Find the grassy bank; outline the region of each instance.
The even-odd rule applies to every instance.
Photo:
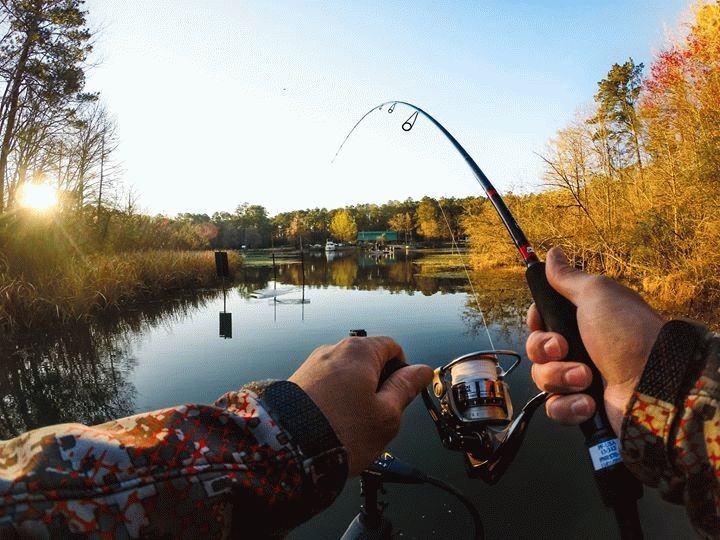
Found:
[[[4,253],[0,261],[0,331],[7,333],[28,330],[38,330],[47,326],[88,318],[102,311],[167,296],[177,291],[215,286],[219,283],[215,271],[214,254],[210,251],[145,251],[116,254],[95,253],[97,254],[45,258],[39,253],[12,254]],[[231,271],[241,266],[241,257],[235,253],[229,253]]]

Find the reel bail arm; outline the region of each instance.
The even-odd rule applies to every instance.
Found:
[[[520,354],[506,350],[491,350],[471,353],[460,357],[435,370],[432,386],[434,399],[426,388],[422,393],[423,400],[435,425],[443,445],[449,449],[464,452],[468,475],[474,478],[480,478],[490,484],[495,484],[502,476],[517,454],[533,413],[544,403],[548,396],[547,392],[539,393],[527,403],[516,418],[512,421],[513,409],[508,387],[503,378],[511,373],[520,362]],[[506,370],[502,368],[499,357],[513,357],[515,362]]]

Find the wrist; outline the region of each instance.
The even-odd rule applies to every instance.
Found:
[[[658,333],[636,387],[634,395],[642,394],[678,406],[682,404],[683,396],[687,393],[701,366],[702,356],[701,352],[708,332],[707,328],[698,323],[685,320],[671,320],[662,325]]]
[[[646,484],[656,486],[673,470],[674,448],[675,439],[685,406],[686,397],[702,369],[709,332],[704,326],[689,321],[673,320],[664,324],[654,344],[644,370],[628,404],[622,424],[621,441],[623,458],[632,471]]]
[[[301,466],[305,473],[309,472],[323,498],[328,498],[322,504],[328,504],[342,488],[348,476],[348,453],[322,411],[302,388],[292,381],[280,381],[264,381],[251,383],[243,387],[254,392],[276,422],[290,437],[293,444],[298,450]]]

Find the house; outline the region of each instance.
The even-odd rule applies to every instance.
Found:
[[[357,244],[368,243],[379,243],[398,242],[398,232],[390,230],[386,230],[384,231],[362,231],[358,232],[357,239]]]

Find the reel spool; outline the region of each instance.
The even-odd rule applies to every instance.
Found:
[[[508,423],[512,417],[512,404],[509,394],[509,388],[503,379],[520,363],[520,355],[511,351],[479,351],[462,356],[435,370],[433,381],[433,392],[439,401],[447,400],[446,406],[455,417],[465,424],[472,424],[478,422],[500,425]],[[507,371],[501,367],[498,356],[510,356],[516,359]],[[449,374],[451,378],[449,384],[445,376]]]
[[[529,401],[515,420],[513,420],[513,407],[508,386],[504,380],[520,363],[521,357],[517,352],[506,350],[490,350],[474,352],[464,355],[435,370],[432,385],[434,400],[426,388],[422,393],[423,399],[444,446],[449,449],[464,452],[469,476],[479,477],[491,484],[497,482],[517,453],[532,413],[544,402],[548,394],[543,392]],[[504,369],[501,364],[502,357],[514,359],[509,368]]]

